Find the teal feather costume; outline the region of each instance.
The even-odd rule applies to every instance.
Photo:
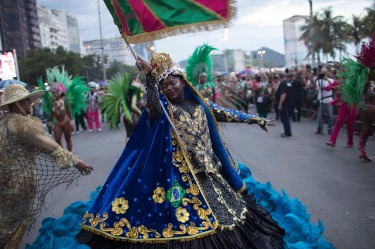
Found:
[[[109,80],[109,87],[106,95],[102,96],[102,101],[101,108],[105,110],[111,129],[117,128],[120,123],[121,112],[121,108],[124,114],[125,119],[131,122],[132,119],[130,109],[127,103],[127,97],[129,90],[130,80],[129,75],[130,74],[126,73],[122,75],[116,74],[112,80]]]
[[[59,82],[65,87],[66,91],[66,99],[70,105],[73,116],[80,113],[82,110],[86,111],[86,97],[85,93],[90,90],[85,84],[81,76],[75,76],[72,78],[65,69],[62,65],[61,70],[57,67],[51,68],[46,69],[46,86],[42,77],[39,77],[38,84],[41,90],[48,91],[42,98],[43,102],[43,111],[49,116],[51,111],[51,107],[54,100],[54,98],[51,92],[46,90],[51,89],[54,83]]]
[[[204,44],[203,46],[197,47],[193,53],[188,60],[188,63],[186,69],[186,75],[194,87],[198,90],[205,88],[211,88],[215,86],[212,76],[212,61],[210,55],[211,52],[218,49],[211,46]],[[207,76],[207,82],[201,86],[199,83],[199,78],[202,73],[205,73]]]
[[[344,101],[349,103],[351,105],[358,104],[361,108],[363,105],[363,98],[365,89],[368,82],[372,76],[371,75],[375,68],[375,36],[371,36],[368,43],[363,43],[361,47],[361,51],[354,57],[358,60],[356,61],[349,58],[344,58],[342,61],[342,65],[344,69],[340,76],[344,79],[344,84],[341,84],[339,90],[340,93],[343,97]]]

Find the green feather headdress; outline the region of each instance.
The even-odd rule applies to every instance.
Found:
[[[63,84],[66,90],[66,99],[70,105],[73,117],[81,112],[81,110],[86,110],[86,92],[90,90],[85,84],[81,76],[75,76],[72,80],[72,76],[69,76],[67,70],[66,72],[63,64],[61,70],[57,67],[50,68],[46,69],[46,80],[47,85],[44,84],[42,77],[39,77],[38,84],[42,90],[46,90],[51,89],[54,83],[59,82]],[[52,93],[49,90],[48,93],[43,96],[43,110],[50,116],[51,106],[54,100]]]
[[[213,47],[206,44],[196,48],[191,56],[189,57],[186,68],[186,75],[189,80],[196,89],[199,80],[199,76],[204,72],[207,76],[207,83],[212,84],[213,86],[212,71],[212,61],[210,56],[210,52],[217,49]]]
[[[108,81],[109,82],[108,93],[102,97],[102,102],[101,106],[104,110],[110,125],[110,129],[117,128],[120,122],[121,112],[121,108],[123,112],[126,119],[130,122],[132,122],[131,114],[130,109],[126,101],[129,89],[130,83],[130,78],[128,73],[127,73],[120,75],[121,74],[116,74],[113,79]]]
[[[339,76],[339,77],[343,78],[343,82],[339,85],[339,92],[343,100],[351,105],[357,104],[360,105],[361,99],[363,95],[363,90],[366,84],[369,69],[358,62],[350,58],[344,58],[342,61],[342,71]]]
[[[349,58],[344,58],[342,61],[343,71],[340,75],[344,80],[342,84],[340,84],[339,91],[342,96],[343,100],[351,105],[357,104],[360,106],[362,105],[361,101],[363,96],[367,81],[369,76],[370,70],[374,70],[375,64],[375,36],[370,36],[368,43],[363,42],[360,50],[355,57],[358,62],[355,61]]]

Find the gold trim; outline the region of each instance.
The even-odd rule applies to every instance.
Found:
[[[12,236],[8,244],[8,247],[6,248],[13,249],[18,249],[20,244],[22,240],[23,235],[24,235],[26,230],[26,226],[25,224],[21,224],[16,230],[14,234]]]
[[[241,189],[237,191],[239,192],[237,193],[241,193],[245,191],[246,189],[246,184],[247,183],[243,182],[243,185]]]
[[[177,141],[176,150],[179,149],[180,149],[187,164],[190,171],[190,173],[193,177],[205,202],[210,210],[212,210],[209,203],[206,198],[203,191],[199,184],[199,180],[198,180],[193,172],[193,166],[192,166],[186,151],[184,149],[183,143],[181,139],[178,134],[175,134],[176,140]],[[168,109],[170,118],[173,125],[175,125],[176,122],[175,121],[174,116],[171,110],[171,102],[170,102],[167,97],[166,99],[168,102]],[[212,215],[215,220],[216,223],[217,221],[217,219],[213,212]],[[172,128],[171,131],[171,136],[173,137],[174,132]]]
[[[178,26],[165,28],[161,30],[149,32],[144,32],[144,33],[132,36],[128,36],[124,33],[120,33],[122,37],[132,44],[143,42],[160,39],[172,36],[175,36],[183,34],[194,33],[204,31],[210,31],[228,27],[230,23],[226,20],[218,20],[216,21],[211,21],[199,23],[182,25]]]
[[[196,196],[199,195],[199,189],[196,184],[193,183],[189,175],[188,174],[184,174],[182,177],[182,179],[184,182],[188,181],[189,183],[190,188],[188,188],[186,189],[186,193],[191,193],[191,194]]]
[[[82,224],[81,227],[82,229],[92,233],[95,234],[99,235],[111,240],[118,241],[125,241],[133,243],[167,243],[170,241],[179,241],[184,242],[189,241],[208,236],[212,234],[216,233],[216,230],[212,230],[199,233],[195,235],[177,237],[175,238],[155,238],[135,239],[123,237],[115,236],[105,233],[96,228],[95,228]],[[186,230],[189,231],[189,228]]]

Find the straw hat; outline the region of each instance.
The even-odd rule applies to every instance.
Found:
[[[0,106],[0,110],[4,110],[8,111],[8,105],[25,99],[30,98],[31,102],[34,103],[44,95],[45,91],[41,90],[35,91],[31,93],[23,86],[19,84],[15,84],[9,86],[5,88],[1,97]]]

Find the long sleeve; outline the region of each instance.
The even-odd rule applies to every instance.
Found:
[[[79,158],[70,152],[62,149],[60,145],[46,135],[43,124],[36,118],[32,117],[27,117],[20,115],[16,115],[15,117],[9,120],[8,126],[11,132],[15,134],[24,141],[33,146],[42,152],[50,155],[58,167],[62,168],[66,168],[74,166],[79,162]]]
[[[268,121],[269,120],[254,115],[248,114],[238,111],[230,109],[224,108],[209,101],[210,107],[215,117],[215,119],[219,122],[225,122],[238,123],[257,124],[262,128],[263,128],[267,125]]]
[[[159,100],[157,88],[157,81],[155,77],[150,73],[146,75],[146,89],[148,97],[147,99],[146,110],[152,120],[156,120],[161,116],[162,112],[162,108]]]

